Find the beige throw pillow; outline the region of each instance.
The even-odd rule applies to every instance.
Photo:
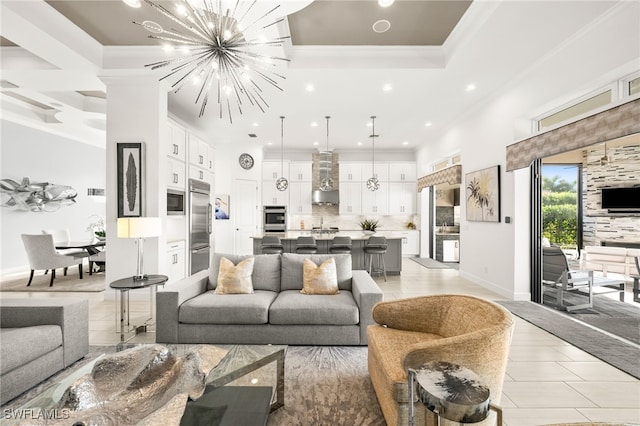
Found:
[[[215,294],[245,294],[254,293],[252,282],[252,275],[255,259],[251,257],[243,260],[234,266],[233,262],[223,256],[220,260],[219,272]]]
[[[333,258],[328,259],[319,266],[309,259],[305,257],[303,265],[303,288],[300,292],[304,294],[318,294],[331,295],[339,293],[337,278],[337,273],[335,259]]]

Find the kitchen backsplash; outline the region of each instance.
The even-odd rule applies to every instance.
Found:
[[[314,226],[320,226],[321,222],[325,228],[330,227],[337,227],[342,230],[359,230],[361,221],[365,219],[370,219],[379,220],[379,230],[391,231],[392,230],[403,230],[407,229],[407,223],[410,222],[416,223],[417,217],[412,215],[400,216],[402,215],[386,215],[382,216],[370,215],[340,215],[327,213],[326,215],[288,215],[288,230],[298,230],[302,228],[300,224],[304,223],[304,229],[310,229]],[[323,206],[323,208],[335,207],[337,210],[337,206]]]

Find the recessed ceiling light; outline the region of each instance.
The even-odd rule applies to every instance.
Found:
[[[363,144],[361,143],[363,142],[359,141],[358,140],[357,145],[361,146]]]
[[[426,122],[425,125],[425,127],[429,127],[433,125],[432,124],[431,122]]]
[[[174,46],[170,44],[164,44],[162,47],[165,52],[172,52],[174,50]]]
[[[319,144],[319,142],[315,141],[313,143],[314,146],[318,146]]]
[[[409,143],[408,141],[405,141],[401,144],[406,145],[410,144]]]
[[[314,85],[312,84],[308,84],[305,86],[305,90],[309,92],[313,92],[315,89]]]
[[[391,6],[394,2],[396,0],[378,0],[378,3],[380,7],[386,7],[384,8]]]
[[[366,125],[367,127],[371,127],[372,125],[371,121],[370,123],[369,121]]]
[[[269,142],[268,140],[267,145],[272,145],[273,144],[270,140]]]
[[[472,83],[467,85],[465,90],[468,92],[475,90],[476,88],[475,84]]]
[[[389,30],[391,26],[391,23],[387,20],[378,20],[373,24],[372,28],[374,32],[379,33],[383,33]]]
[[[253,122],[252,125],[254,127],[258,127],[259,125],[259,123],[257,122]]]
[[[387,92],[392,90],[392,88],[391,84],[387,84],[389,83],[385,84],[384,83],[383,90],[383,91]]]
[[[133,8],[140,8],[141,6],[141,1],[139,0],[123,0],[124,3],[129,6]]]
[[[311,127],[317,127],[318,125],[318,123],[314,121],[315,122],[311,122]]]

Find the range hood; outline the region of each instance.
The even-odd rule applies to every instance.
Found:
[[[317,205],[339,205],[339,190],[324,191],[317,189],[312,192],[312,204]]]
[[[312,205],[338,205],[339,201],[337,159],[337,155],[330,151],[320,151],[313,156],[313,166],[314,171],[312,197]]]

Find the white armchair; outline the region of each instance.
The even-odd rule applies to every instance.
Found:
[[[71,241],[69,229],[65,228],[66,229],[46,229],[42,230],[42,233],[51,235],[53,238],[54,246],[67,244]],[[88,257],[90,255],[85,250],[71,249],[59,249],[56,251],[60,254],[73,257],[80,258]]]
[[[30,277],[27,286],[31,286],[35,270],[51,270],[50,286],[52,286],[55,278],[55,268],[64,268],[64,276],[69,266],[78,265],[79,271],[79,278],[82,279],[83,275],[83,270],[82,259],[75,258],[57,253],[55,249],[52,235],[48,234],[36,235],[32,235],[22,234],[21,236],[26,250],[30,266]]]

